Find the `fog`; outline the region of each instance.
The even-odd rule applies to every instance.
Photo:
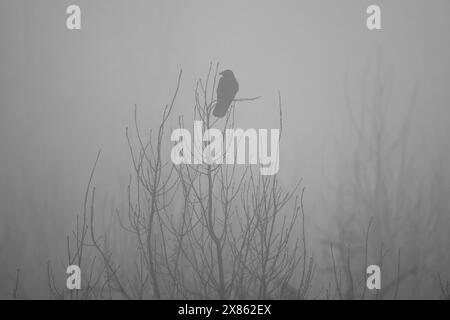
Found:
[[[383,277],[388,282],[397,277],[398,260],[404,272],[395,295],[404,298],[442,298],[440,282],[450,281],[450,203],[449,199],[450,123],[450,41],[450,3],[446,0],[376,1],[382,11],[382,30],[369,31],[366,27],[366,9],[373,1],[350,0],[290,1],[81,1],[76,1],[81,9],[82,30],[69,31],[66,27],[66,9],[73,1],[10,1],[0,1],[0,298],[11,298],[15,290],[18,298],[48,298],[47,261],[51,262],[57,283],[64,286],[67,263],[67,236],[72,236],[77,214],[81,214],[89,176],[99,149],[101,153],[94,176],[97,228],[100,234],[111,232],[110,241],[116,264],[126,264],[133,243],[120,227],[118,216],[127,217],[127,187],[133,167],[125,128],[133,128],[135,105],[138,111],[138,124],[144,132],[157,132],[165,106],[172,101],[180,69],[182,74],[178,93],[163,141],[166,159],[170,156],[170,131],[178,125],[178,115],[184,115],[185,126],[191,127],[197,82],[219,63],[219,70],[232,69],[239,83],[237,98],[262,97],[256,100],[235,103],[235,128],[279,128],[279,92],[281,97],[282,119],[279,177],[280,186],[289,190],[303,177],[305,225],[310,255],[315,257],[316,268],[310,291],[312,297],[328,298],[326,291],[335,285],[331,270],[330,242],[337,256],[353,243],[363,244],[370,220],[371,249],[369,264],[378,264],[379,251],[385,249]],[[363,257],[357,254],[352,261],[355,269]],[[17,268],[21,276],[16,290]],[[392,292],[386,292],[386,298],[393,298]]]

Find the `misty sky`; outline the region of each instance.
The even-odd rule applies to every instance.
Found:
[[[103,148],[95,182],[105,202],[122,195],[131,169],[124,128],[132,125],[134,103],[138,105],[141,125],[153,129],[158,122],[164,105],[171,100],[179,70],[183,69],[181,90],[173,113],[192,115],[196,79],[206,76],[210,62],[220,62],[220,69],[233,69],[240,86],[239,97],[263,96],[257,102],[237,104],[238,127],[269,128],[278,126],[277,94],[280,90],[283,98],[283,136],[280,171],[283,180],[288,184],[303,176],[311,194],[319,195],[327,187],[324,175],[332,181],[337,145],[345,149],[352,136],[344,96],[344,81],[347,73],[357,104],[358,85],[369,60],[379,50],[384,68],[392,85],[389,107],[394,125],[402,117],[416,85],[418,89],[412,132],[413,150],[421,150],[432,158],[436,148],[443,150],[448,146],[450,88],[450,42],[447,34],[450,29],[450,4],[449,0],[368,1],[356,0],[260,1],[120,1],[112,0],[80,1],[33,1],[1,0],[0,5],[0,191],[3,201],[0,205],[0,216],[7,212],[19,212],[25,221],[30,216],[44,216],[56,223],[35,227],[51,233],[62,223],[71,223],[82,202],[85,185],[98,148]],[[381,5],[383,31],[368,31],[365,24],[367,6],[374,3]],[[82,31],[66,30],[66,6],[77,3],[82,9]],[[320,202],[311,201],[308,207],[320,209]]]

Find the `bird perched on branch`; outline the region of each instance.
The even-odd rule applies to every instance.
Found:
[[[238,83],[232,71],[230,70],[226,70],[218,74],[222,76],[219,80],[217,91],[217,101],[215,107],[212,114],[216,117],[221,118],[225,116],[239,89]]]

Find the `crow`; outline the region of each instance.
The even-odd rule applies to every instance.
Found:
[[[217,101],[215,107],[212,114],[216,117],[221,118],[225,116],[239,89],[238,83],[232,71],[230,70],[226,70],[218,74],[222,76],[219,80],[217,91]]]

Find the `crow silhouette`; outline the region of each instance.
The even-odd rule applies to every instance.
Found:
[[[213,111],[213,115],[216,117],[221,118],[225,116],[239,89],[238,83],[232,71],[230,70],[226,70],[218,74],[222,76],[219,80],[217,91],[217,102]]]

